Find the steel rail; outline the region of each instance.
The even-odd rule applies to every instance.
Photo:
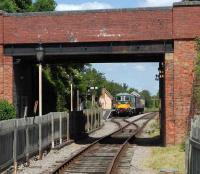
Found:
[[[108,169],[106,173],[107,174],[112,174],[112,173],[114,174],[115,169],[116,171],[117,163],[118,161],[122,152],[123,151],[125,150],[127,146],[131,139],[132,140],[133,140],[137,134],[141,133],[141,132],[145,127],[149,121],[153,119],[155,117],[154,113],[150,113],[153,115],[146,121],[145,121],[143,125],[141,126],[143,127],[139,127],[137,124],[137,127],[136,132],[135,132],[122,144],[120,148],[116,154],[116,155],[113,159],[113,160]],[[130,122],[126,120],[127,122],[132,123]],[[135,122],[134,124],[136,125]]]
[[[72,156],[68,159],[64,161],[63,162],[63,163],[56,168],[51,172],[49,173],[53,174],[56,174],[62,172],[63,172],[64,169],[73,161],[81,155],[87,151],[95,145],[109,137],[111,137],[111,136],[121,132],[122,131],[128,127],[132,124],[133,124],[138,121],[146,118],[153,113],[149,113],[145,115],[130,122],[126,125],[125,126],[120,128],[112,133],[101,138],[95,141],[91,144],[86,147],[74,155]]]

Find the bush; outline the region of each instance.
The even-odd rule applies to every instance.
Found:
[[[0,100],[0,120],[3,120],[12,119],[16,117],[16,111],[13,105],[11,104],[6,100]]]

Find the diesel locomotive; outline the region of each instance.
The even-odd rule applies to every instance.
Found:
[[[145,102],[138,93],[134,92],[130,93],[120,93],[115,96],[114,105],[115,114],[119,116],[120,115],[128,115],[130,116],[139,114],[144,112]]]

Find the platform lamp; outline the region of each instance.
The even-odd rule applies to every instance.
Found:
[[[42,116],[42,63],[44,56],[44,49],[40,43],[39,45],[36,49],[36,57],[39,64],[39,116]]]
[[[41,119],[42,115],[42,63],[44,56],[44,49],[40,43],[39,45],[36,49],[36,56],[39,66],[39,116]],[[41,121],[43,120],[39,119],[39,158],[41,161],[42,157],[42,128]]]
[[[69,77],[71,91],[71,113],[73,110],[73,78],[71,74]]]

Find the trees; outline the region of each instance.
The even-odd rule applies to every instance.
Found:
[[[132,87],[126,90],[128,91],[126,92],[130,93],[134,92],[134,91],[138,93],[138,90]]]
[[[14,1],[17,6],[17,12],[24,12],[29,11],[30,7],[32,4],[32,0],[14,0]]]
[[[10,13],[17,12],[33,12],[50,11],[54,11],[56,7],[57,4],[56,4],[55,0],[38,0],[34,1],[30,0],[1,0],[0,3],[0,10],[3,10]]]
[[[142,97],[143,99],[144,97],[145,103],[145,107],[149,108],[152,107],[152,99],[149,91],[148,90],[144,90],[140,92],[140,94]]]
[[[1,0],[0,3],[0,10],[3,10],[7,12],[17,12],[18,7],[17,6],[14,0]]]
[[[45,11],[54,11],[57,5],[55,1],[56,0],[36,0],[35,3],[33,3],[30,11],[38,12]]]
[[[79,84],[79,86],[81,90],[82,93],[86,93],[87,89],[87,87],[92,86],[97,86],[99,89],[104,88],[106,88],[114,97],[117,93],[124,92],[128,92],[128,85],[124,83],[125,84],[121,84],[111,81],[107,80],[103,73],[99,72],[95,69],[91,67],[89,67],[83,72],[82,73],[82,78]]]

